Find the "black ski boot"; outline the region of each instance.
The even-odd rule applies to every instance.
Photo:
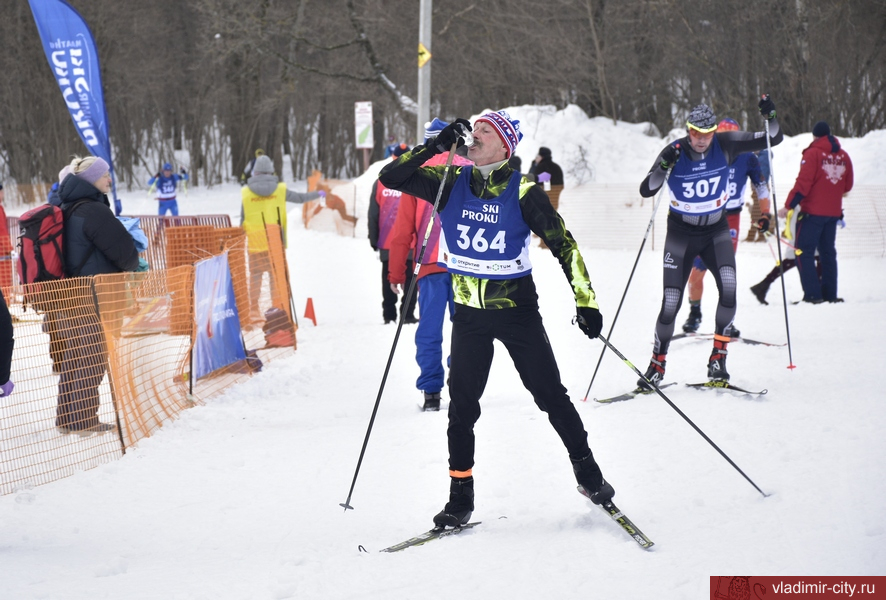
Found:
[[[764,279],[764,280],[757,284],[751,287],[750,289],[759,302],[764,305],[769,305],[765,298],[771,283]]]
[[[442,511],[433,518],[434,524],[439,527],[459,527],[468,523],[474,508],[474,499],[473,478],[470,476],[465,478],[451,477],[450,492],[449,500]]]
[[[740,338],[740,331],[736,328],[734,324],[732,324],[727,330],[727,335],[728,335],[732,338]]]
[[[585,457],[578,459],[570,457],[573,466],[573,470],[578,484],[578,491],[587,497],[595,504],[600,505],[611,501],[615,494],[614,488],[603,478],[602,473],[590,451]]]
[[[439,411],[440,409],[441,396],[440,392],[433,393],[423,392],[424,399],[424,403],[422,407],[422,411]]]
[[[637,382],[638,387],[652,391],[647,380],[653,384],[657,388],[662,380],[665,372],[666,360],[666,354],[653,354],[651,361],[644,375],[645,379],[641,377]]]
[[[709,359],[707,374],[710,381],[728,381],[730,376],[726,369],[726,364],[727,348],[728,342],[715,339],[713,350]]]
[[[690,312],[688,317],[682,328],[685,333],[695,333],[698,329],[702,319],[702,312],[701,314],[700,304],[690,304]]]

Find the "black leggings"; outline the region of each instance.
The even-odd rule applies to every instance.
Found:
[[[493,341],[497,339],[503,344],[509,353],[525,387],[532,395],[537,406],[544,411],[572,457],[581,458],[589,453],[587,435],[580,417],[561,382],[559,370],[537,307],[522,307],[499,309],[477,309],[457,304],[453,321],[451,348],[450,393],[449,424],[447,432],[450,458],[449,462],[451,471],[469,471],[474,463],[475,438],[473,428],[480,415],[480,400],[486,385],[494,353]]]
[[[654,353],[666,354],[674,332],[676,316],[681,305],[683,294],[695,257],[699,255],[715,279],[719,295],[714,332],[722,336],[732,323],[736,312],[736,269],[735,256],[727,221],[723,219],[710,226],[694,226],[684,223],[681,218],[671,213],[668,218],[667,234],[665,242],[663,268],[663,299],[655,330]]]

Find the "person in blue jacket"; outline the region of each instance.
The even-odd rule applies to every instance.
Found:
[[[159,202],[158,213],[159,216],[165,216],[168,212],[175,216],[179,216],[179,211],[176,196],[178,185],[180,181],[188,181],[189,177],[185,168],[180,168],[180,174],[173,174],[173,164],[166,162],[160,171],[147,181],[152,190],[156,190],[156,198]]]

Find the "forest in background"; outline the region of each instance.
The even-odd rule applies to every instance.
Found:
[[[432,39],[431,114],[449,120],[507,106],[576,104],[591,116],[654,124],[656,135],[682,125],[690,108],[701,101],[752,129],[758,128],[757,95],[768,92],[776,103],[780,121],[788,136],[810,131],[817,120],[828,120],[835,135],[857,137],[886,126],[886,3],[878,0],[579,0],[438,0],[433,7]],[[178,149],[189,152],[192,185],[212,185],[238,176],[256,148],[268,149],[279,173],[285,153],[298,180],[318,168],[329,177],[352,178],[363,172],[363,156],[354,143],[354,102],[372,100],[375,142],[371,160],[380,160],[389,138],[415,143],[419,0],[152,0],[67,0],[88,22],[98,45],[118,189],[143,187],[143,173],[152,173]],[[86,154],[46,60],[29,5],[25,0],[3,0],[0,64],[0,179],[32,184],[52,181],[73,154]]]

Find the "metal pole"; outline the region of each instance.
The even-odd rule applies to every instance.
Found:
[[[415,144],[422,143],[424,138],[425,125],[430,119],[431,62],[429,59],[422,64],[419,56],[418,77],[418,106]],[[422,46],[430,54],[432,33],[431,29],[432,19],[432,8],[433,0],[421,0],[420,7],[419,40],[420,47]]]

